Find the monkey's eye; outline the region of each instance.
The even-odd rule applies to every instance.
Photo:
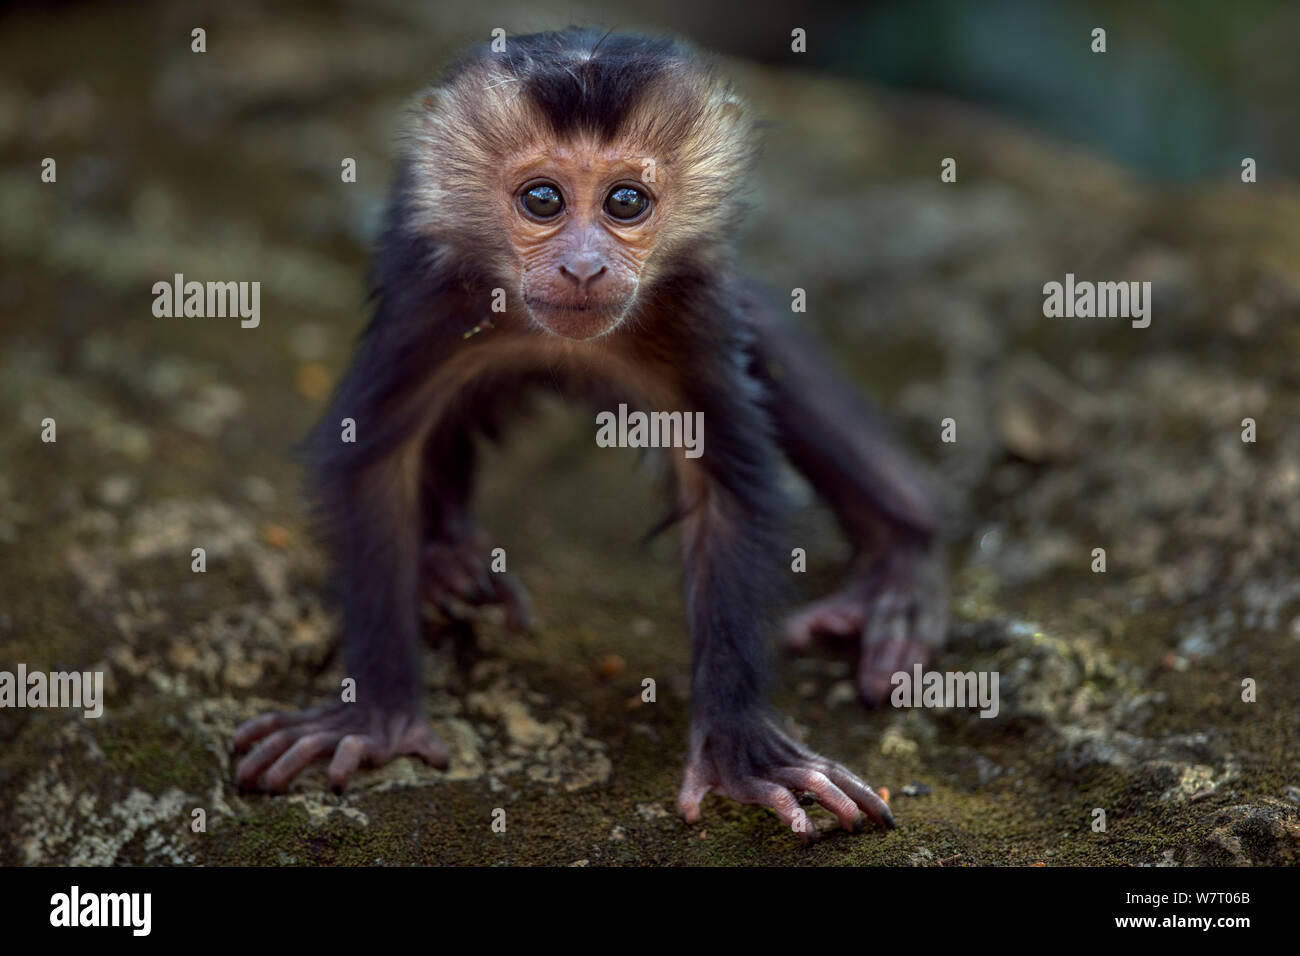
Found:
[[[623,186],[615,189],[610,193],[605,202],[605,209],[612,217],[622,220],[629,220],[637,218],[648,207],[649,201],[647,195],[634,187]]]
[[[563,208],[563,199],[556,188],[548,184],[539,184],[532,187],[523,193],[521,200],[525,208],[533,215],[539,218],[550,218],[558,214]]]

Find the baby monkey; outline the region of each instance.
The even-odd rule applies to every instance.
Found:
[[[679,812],[694,823],[708,791],[771,808],[805,839],[816,834],[795,793],[809,792],[850,831],[862,827],[861,810],[881,826],[894,825],[887,805],[852,771],[807,749],[779,724],[765,702],[764,608],[782,581],[791,546],[782,533],[779,473],[783,453],[836,512],[856,551],[846,587],[787,621],[786,643],[801,648],[822,632],[860,641],[859,688],[868,703],[885,697],[891,674],[920,662],[941,643],[946,625],[946,588],[936,499],[872,413],[799,336],[773,321],[731,263],[731,242],[755,163],[757,143],[751,112],[710,65],[678,41],[569,30],[509,38],[503,51],[475,47],[423,98],[399,170],[374,269],[376,309],[326,415],[308,439],[310,470],[342,597],[346,674],[356,681],[356,700],[310,711],[270,713],[240,726],[238,783],[282,792],[311,761],[328,757],[330,785],[341,789],[357,769],[409,753],[444,767],[449,753],[423,716],[418,660],[421,600],[502,605],[512,626],[528,626],[528,598],[508,575],[488,572],[488,545],[470,513],[477,438],[497,436],[507,413],[531,390],[558,390],[599,406],[703,413],[707,433],[700,458],[670,451],[692,648],[691,731]],[[341,441],[343,419],[354,421],[354,441]]]

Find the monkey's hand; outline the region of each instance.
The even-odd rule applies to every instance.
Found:
[[[875,707],[890,694],[892,674],[925,664],[933,652],[943,644],[947,623],[947,589],[944,557],[940,548],[907,543],[892,548],[855,571],[847,585],[834,595],[810,605],[787,620],[785,631],[786,646],[799,651],[808,647],[816,634],[858,639],[860,647],[857,682],[862,701]]]
[[[882,827],[893,828],[895,824],[888,806],[865,782],[841,765],[812,752],[777,727],[769,717],[751,717],[712,721],[696,718],[692,723],[690,753],[677,808],[687,824],[699,821],[701,799],[711,790],[742,803],[768,806],[807,843],[817,838],[816,829],[794,793],[809,792],[821,805],[835,815],[844,829],[857,833],[863,826],[860,810]]]
[[[448,750],[440,738],[435,734],[417,706],[385,710],[353,703],[340,703],[302,712],[286,711],[268,713],[240,725],[234,737],[235,749],[240,752],[261,741],[236,767],[236,780],[241,788],[254,789],[265,771],[265,789],[283,794],[292,780],[314,760],[331,757],[328,774],[331,787],[340,793],[359,766],[378,767],[400,754],[417,755],[438,769],[448,766]]]
[[[472,608],[496,604],[505,608],[507,627],[520,632],[531,629],[531,604],[526,591],[514,577],[505,571],[492,571],[488,540],[481,532],[460,540],[433,541],[425,545],[422,555],[422,596],[450,618],[461,618],[458,608]]]

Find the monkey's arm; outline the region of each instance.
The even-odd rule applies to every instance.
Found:
[[[891,674],[925,662],[944,640],[947,618],[946,566],[939,538],[941,507],[924,476],[892,438],[875,411],[832,371],[831,365],[797,331],[760,316],[756,322],[751,368],[767,386],[767,406],[785,453],[836,513],[856,552],[849,583],[840,592],[803,610],[787,621],[786,640],[794,648],[807,647],[816,632],[855,638],[861,643],[857,685],[864,700],[874,705],[889,693]]]
[[[719,368],[722,362],[710,366],[708,375],[692,375],[708,431],[700,464],[678,463],[685,509],[684,534],[686,603],[692,634],[692,710],[689,758],[677,806],[688,823],[699,819],[701,798],[711,789],[742,802],[769,806],[803,838],[812,839],[816,832],[792,791],[808,791],[849,830],[861,829],[860,809],[882,826],[894,825],[887,806],[868,785],[847,769],[812,752],[781,729],[765,703],[766,652],[762,627],[783,547],[775,530],[782,508],[775,478],[778,453],[769,436],[767,424],[738,368],[732,376]]]
[[[419,560],[423,529],[420,502],[423,438],[431,426],[429,409],[438,401],[438,370],[462,347],[454,326],[457,313],[444,301],[406,298],[400,285],[386,292],[331,405],[308,444],[321,528],[334,561],[344,600],[343,630],[345,677],[355,680],[355,698],[309,711],[270,713],[242,725],[235,735],[237,751],[261,741],[237,766],[238,784],[253,788],[264,772],[267,788],[279,792],[314,759],[331,756],[329,783],[340,789],[360,765],[379,766],[397,754],[417,754],[433,765],[445,765],[448,753],[422,716],[418,659]],[[354,421],[353,440],[345,440],[343,419]]]

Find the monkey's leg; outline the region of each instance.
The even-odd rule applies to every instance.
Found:
[[[763,436],[762,421],[717,405],[707,457],[734,470],[723,480],[685,468],[684,481],[689,506],[684,526],[686,603],[692,632],[692,710],[689,757],[678,801],[679,812],[689,824],[699,820],[701,799],[711,790],[741,802],[769,806],[804,840],[814,839],[817,833],[793,792],[808,791],[850,831],[861,829],[861,810],[882,826],[893,827],[891,811],[866,783],[842,766],[811,751],[779,727],[764,701],[765,648],[760,624],[781,547],[772,531],[773,517],[780,509],[773,474],[777,452]]]
[[[875,705],[888,696],[891,674],[925,662],[944,641],[947,619],[946,559],[939,540],[940,506],[919,470],[907,458],[873,410],[833,373],[829,364],[798,334],[769,321],[758,324],[753,368],[768,385],[770,413],[787,456],[835,511],[856,550],[848,583],[840,591],[792,616],[786,626],[786,643],[795,649],[807,647],[816,633],[856,639],[860,646],[857,685],[864,701]]]
[[[470,432],[453,424],[442,428],[430,437],[425,453],[427,462],[421,488],[426,535],[421,554],[421,595],[449,617],[458,618],[460,608],[499,604],[505,609],[507,626],[517,630],[528,630],[531,625],[531,605],[526,591],[509,572],[491,570],[490,540],[472,519],[470,508],[477,453]]]

